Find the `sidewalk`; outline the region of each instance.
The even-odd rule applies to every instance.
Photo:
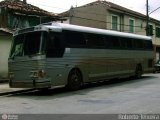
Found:
[[[24,90],[28,90],[29,89],[19,88],[10,88],[8,82],[8,80],[0,80],[0,95],[6,95],[10,93],[16,92]]]

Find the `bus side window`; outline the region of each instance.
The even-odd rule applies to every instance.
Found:
[[[116,36],[110,36],[110,39],[108,39],[109,44],[109,48],[114,49],[119,49],[120,47],[120,42],[118,37]]]
[[[120,38],[121,48],[123,49],[127,49],[127,42],[126,38]]]
[[[133,43],[131,38],[127,38],[127,48],[129,49],[133,49]]]
[[[47,52],[47,57],[62,57],[64,52],[64,46],[62,40],[60,36],[60,33],[56,33],[50,32],[49,37],[49,39],[47,41],[47,48],[46,46]]]
[[[144,40],[144,46],[146,50],[153,50],[153,46],[151,41],[148,41]]]
[[[82,48],[86,47],[86,41],[84,37],[84,35],[82,32],[72,31],[68,31],[70,30],[66,31],[68,30],[64,31],[64,35],[65,41],[67,46],[73,48],[81,48],[82,46]]]
[[[132,49],[133,47],[132,43],[132,39],[130,38],[121,37],[120,40],[122,50],[123,49]]]
[[[144,47],[143,40],[139,39],[133,39],[134,43],[135,49],[140,50],[144,49]]]
[[[87,35],[86,33],[87,44],[89,48],[104,48],[105,44],[104,43],[104,39],[105,41],[104,35],[98,35],[91,33],[93,34],[89,33]]]
[[[111,45],[110,41],[111,43],[110,36],[105,36],[105,46],[106,48],[110,48],[110,43]]]

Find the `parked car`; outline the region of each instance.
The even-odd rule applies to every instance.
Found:
[[[160,60],[159,60],[155,63],[154,68],[154,72],[160,72]]]

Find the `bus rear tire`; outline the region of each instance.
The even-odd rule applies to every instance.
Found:
[[[67,88],[69,88],[71,90],[76,90],[80,89],[80,88],[82,84],[82,75],[79,69],[72,69],[69,74],[68,79]]]
[[[139,63],[136,67],[135,73],[135,77],[136,79],[140,79],[143,73],[142,67]]]

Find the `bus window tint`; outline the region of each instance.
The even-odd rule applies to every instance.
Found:
[[[145,41],[144,39],[144,46],[146,50],[153,50],[153,47],[152,42],[148,41]]]
[[[122,37],[120,38],[121,48],[124,49],[132,49],[133,45],[132,44],[132,39],[130,38],[126,38]]]
[[[64,38],[67,46],[70,47],[74,47],[72,48],[77,47],[85,47],[86,43],[83,33],[74,31],[64,31]]]
[[[127,39],[126,43],[127,41],[127,47],[128,49],[132,49],[133,47],[133,42],[131,38],[125,38]]]
[[[127,49],[128,48],[127,43],[128,40],[125,38],[120,38],[121,48],[123,49]]]
[[[58,33],[50,32],[49,37],[47,41],[46,52],[46,54],[47,52],[46,57],[62,57],[64,52],[64,45],[62,40],[60,36],[61,36],[60,33]]]
[[[86,33],[86,38],[88,47],[93,48],[104,48],[104,36],[103,35],[99,35],[93,34],[88,33],[87,35]]]
[[[138,50],[144,49],[143,40],[139,39],[133,39],[134,48]]]
[[[110,38],[108,39],[106,39],[108,44],[108,48],[115,49],[121,48],[120,47],[120,42],[118,37],[116,36],[110,36]],[[108,38],[108,37],[107,36],[107,38]]]
[[[41,38],[41,32],[30,32],[32,33],[25,34],[25,38],[24,51],[24,55],[34,55],[38,53],[39,53],[40,44]]]

